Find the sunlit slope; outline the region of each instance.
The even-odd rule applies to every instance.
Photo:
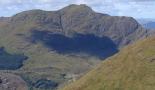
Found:
[[[155,37],[153,38],[148,38],[144,40],[138,42],[132,45],[125,47],[127,48],[122,49],[122,51],[116,55],[106,60],[100,65],[95,69],[91,71],[86,75],[79,80],[70,85],[65,87],[63,90],[155,90]]]

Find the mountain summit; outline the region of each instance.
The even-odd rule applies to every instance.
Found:
[[[72,4],[68,6],[61,9],[60,11],[66,12],[69,11],[81,11],[79,12],[84,11],[87,13],[88,12],[92,12],[93,11],[92,8],[91,8],[88,6],[84,4],[76,5],[77,4]]]

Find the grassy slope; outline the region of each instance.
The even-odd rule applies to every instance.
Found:
[[[5,24],[3,26],[1,23],[0,28],[0,46],[4,46],[9,53],[23,53],[30,58],[25,62],[23,67],[19,70],[13,71],[9,71],[18,74],[19,74],[24,77],[23,78],[27,79],[32,82],[36,82],[38,79],[45,78],[52,80],[56,82],[61,83],[65,81],[67,79],[65,79],[60,75],[65,73],[67,74],[71,74],[84,72],[88,70],[97,63],[101,61],[100,60],[96,61],[96,58],[92,58],[88,60],[85,60],[85,58],[75,57],[73,57],[65,55],[61,55],[56,53],[52,51],[49,52],[48,48],[45,47],[41,44],[40,43],[34,44],[27,42],[23,36],[19,36],[16,34],[23,34],[27,36],[31,35],[30,34],[30,29],[34,27],[38,27],[39,26],[30,21],[22,23],[14,23],[18,25],[13,25],[13,26]]]
[[[86,75],[76,82],[70,85],[65,87],[63,90],[155,90],[155,38],[147,38],[147,39],[140,41],[123,49],[121,52],[105,61],[99,66],[95,69],[91,71]]]

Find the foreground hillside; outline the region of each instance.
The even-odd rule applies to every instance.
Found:
[[[54,89],[63,84],[64,82],[69,81],[76,79],[106,58],[111,56],[115,54],[124,46],[132,43],[139,39],[149,36],[148,31],[142,28],[133,17],[125,17],[111,16],[106,14],[98,13],[94,11],[89,7],[85,5],[70,5],[68,6],[56,11],[31,10],[22,12],[10,17],[5,18],[5,17],[0,18],[0,48],[3,47],[2,53],[0,55],[0,59],[2,63],[0,65],[0,70],[2,71],[7,69],[9,73],[14,73],[20,75],[24,79],[31,90],[37,89],[38,90]],[[7,65],[7,61],[10,61]]]
[[[86,75],[79,80],[72,84],[64,88],[63,90],[155,90],[155,37],[153,38],[148,38],[142,41],[140,41],[123,49],[116,55],[112,57],[107,59],[108,60],[103,61],[103,63],[95,69],[91,71]]]

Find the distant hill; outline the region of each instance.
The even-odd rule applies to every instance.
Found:
[[[8,22],[10,18],[11,17],[0,17],[0,22]]]
[[[71,80],[75,77],[79,77],[99,63],[103,60],[117,53],[121,48],[138,40],[149,36],[150,32],[142,27],[134,18],[130,17],[125,17],[111,16],[106,14],[98,13],[94,11],[89,7],[85,5],[70,5],[68,6],[56,11],[31,10],[22,12],[15,15],[11,17],[4,17],[0,19],[0,47],[4,47],[8,54],[14,55],[18,54],[28,57],[26,61],[21,60],[22,62],[22,68],[21,66],[13,70],[7,71],[11,73],[15,73],[19,75],[27,82],[29,87],[33,90],[37,89],[38,90],[51,89],[56,88],[66,82]]]
[[[155,49],[155,37],[151,37],[153,38],[147,38],[141,41],[139,41],[132,45],[130,45],[122,49],[119,53],[114,56],[107,59],[97,67],[88,73],[83,77],[70,85],[67,86],[63,89],[61,90],[154,90],[155,88],[155,71],[154,73],[155,67],[155,55],[154,57]]]
[[[149,29],[155,29],[155,19],[138,19],[138,21],[144,28]]]
[[[144,23],[144,27],[148,28],[149,29],[155,29],[155,22],[149,22],[145,24]]]

